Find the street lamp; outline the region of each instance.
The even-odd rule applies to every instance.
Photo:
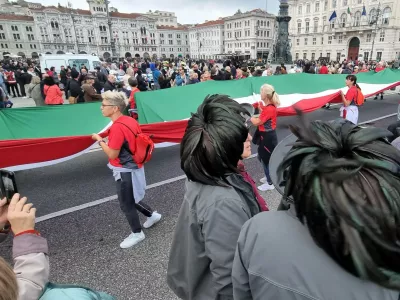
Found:
[[[79,53],[79,49],[77,35],[75,24],[75,19],[73,14],[72,13],[72,5],[69,1],[68,3],[69,12],[72,22],[74,31],[75,41],[77,52],[78,53]]]
[[[111,48],[112,53],[112,57],[116,57],[116,50],[114,38],[112,32],[112,23],[110,15],[109,6],[110,1],[109,0],[105,0],[106,9],[107,15],[108,25],[110,34]]]
[[[382,13],[382,12],[380,8],[380,2],[379,2],[376,15],[373,20],[370,21],[369,24],[372,25],[375,23],[375,28],[373,30],[373,38],[372,42],[371,55],[370,59],[373,60],[373,55],[375,40],[378,28],[378,22],[379,18]]]

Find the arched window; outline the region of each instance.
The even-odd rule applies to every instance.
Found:
[[[346,25],[347,19],[347,15],[348,14],[344,13],[341,15],[340,22],[341,26],[344,28]]]
[[[361,14],[361,12],[357,11],[354,16],[354,26],[360,26]]]
[[[59,28],[58,22],[55,22],[55,27],[58,28]]]
[[[55,28],[55,26],[53,21],[51,21],[51,27],[54,28]]]
[[[369,22],[370,24],[374,24],[377,20],[377,12],[375,8],[371,9],[371,10],[369,14]]]
[[[267,27],[270,27],[270,23],[271,22],[267,21]]]
[[[390,20],[391,14],[391,9],[390,7],[386,7],[383,11],[382,19],[382,23],[386,25],[388,25]]]

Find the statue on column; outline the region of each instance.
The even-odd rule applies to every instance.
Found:
[[[288,10],[289,6],[286,0],[281,0],[279,8],[280,8],[278,16],[276,17],[278,24],[279,28],[278,33],[278,38],[276,44],[276,58],[277,62],[284,63],[292,63],[292,56],[290,52],[290,44],[288,38],[289,37],[288,28],[289,28],[288,24],[292,18],[288,14]]]

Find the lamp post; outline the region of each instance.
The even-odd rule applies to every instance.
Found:
[[[377,10],[376,16],[373,21],[370,22],[370,25],[373,25],[375,22],[375,28],[373,30],[373,38],[372,43],[371,54],[370,59],[373,60],[373,54],[375,42],[375,40],[378,28],[378,20],[382,12],[380,9],[380,2],[379,2]]]
[[[110,15],[109,6],[109,0],[105,0],[106,9],[107,15],[108,24],[110,35],[111,49],[112,53],[112,57],[116,57],[116,50],[114,38],[112,32],[112,23]]]
[[[79,49],[77,35],[75,24],[75,19],[73,14],[72,13],[72,5],[69,1],[68,3],[69,13],[72,21],[74,33],[75,38],[75,42],[77,53],[79,53]]]

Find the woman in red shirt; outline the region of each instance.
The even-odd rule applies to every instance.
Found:
[[[346,85],[349,89],[345,96],[342,91],[341,94],[343,105],[340,110],[341,113],[341,117],[350,121],[356,125],[357,125],[359,114],[358,107],[356,104],[356,100],[358,96],[358,89],[361,89],[360,88],[357,83],[357,77],[354,75],[348,75],[346,78]]]
[[[260,137],[258,145],[258,156],[263,165],[266,178],[261,179],[262,185],[257,188],[261,191],[274,190],[269,171],[269,161],[272,153],[278,142],[276,132],[277,106],[280,105],[279,97],[272,85],[264,84],[261,88],[261,98],[262,102],[259,106],[260,114],[258,117],[252,117],[251,121],[253,125],[258,126]]]

